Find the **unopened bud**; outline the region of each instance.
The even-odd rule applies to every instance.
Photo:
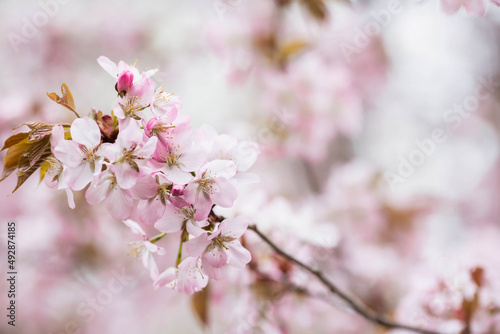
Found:
[[[175,185],[172,187],[171,194],[173,196],[182,196],[184,191],[184,186],[182,185]]]
[[[119,76],[117,80],[116,87],[117,92],[122,96],[126,94],[128,90],[132,87],[134,76],[130,71],[127,70],[122,72]]]

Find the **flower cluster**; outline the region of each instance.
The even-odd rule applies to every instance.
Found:
[[[179,98],[165,90],[164,86],[157,88],[151,78],[155,71],[141,72],[123,62],[116,64],[105,57],[100,57],[97,62],[116,79],[115,86],[118,96],[111,116],[94,111],[89,117],[79,117],[70,125],[56,125],[52,127],[50,142],[52,156],[46,160],[49,165],[45,174],[45,183],[52,188],[64,189],[68,192],[70,206],[74,206],[71,192],[86,189],[85,198],[89,204],[94,205],[104,201],[108,211],[115,219],[122,220],[141,240],[133,243],[134,253],[141,258],[145,267],[149,269],[155,287],[168,285],[190,294],[205,287],[209,278],[220,279],[222,267],[226,265],[242,268],[252,259],[249,253],[238,240],[247,228],[249,221],[244,217],[223,219],[213,213],[214,205],[227,208],[232,206],[238,195],[236,186],[257,181],[256,175],[246,172],[256,160],[258,153],[258,145],[247,141],[239,142],[234,138],[227,135],[220,135],[211,127],[205,126],[194,132],[190,125],[190,118],[186,115],[180,115],[182,104]],[[176,266],[159,273],[154,257],[164,255],[166,250],[156,244],[165,234],[180,233],[180,246]],[[160,233],[149,239],[140,223],[155,229]],[[184,242],[186,246],[184,255],[181,248]],[[139,222],[130,220],[133,214]]]

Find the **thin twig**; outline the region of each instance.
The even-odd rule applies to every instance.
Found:
[[[376,313],[371,310],[366,306],[356,301],[338,288],[335,284],[328,280],[324,274],[321,271],[314,269],[297,259],[287,253],[280,248],[257,228],[256,225],[251,225],[247,228],[253,231],[277,253],[292,262],[296,264],[313,275],[335,295],[336,295],[350,306],[357,314],[374,323],[390,329],[402,329],[424,334],[441,334],[443,333],[436,332],[394,322],[388,319],[384,316]]]

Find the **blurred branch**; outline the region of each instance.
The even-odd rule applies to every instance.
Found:
[[[366,306],[361,303],[356,301],[351,297],[337,287],[334,283],[327,279],[325,275],[321,271],[314,269],[297,259],[287,253],[280,248],[257,228],[256,225],[251,225],[247,228],[253,231],[277,253],[310,273],[318,279],[323,285],[329,289],[331,293],[337,296],[349,305],[352,310],[369,321],[389,329],[401,329],[424,334],[441,334],[443,333],[436,332],[394,322],[388,319],[384,316],[376,313],[371,310]]]
[[[311,189],[314,193],[320,193],[321,191],[321,186],[315,171],[308,161],[302,160],[301,163],[303,168],[305,172],[306,177]]]

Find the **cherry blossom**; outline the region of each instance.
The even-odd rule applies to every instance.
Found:
[[[184,195],[187,202],[194,205],[196,209],[194,217],[197,220],[201,220],[207,217],[213,204],[223,207],[228,207],[232,205],[237,196],[237,191],[235,187],[229,180],[236,172],[236,166],[234,162],[222,160],[214,160],[205,164],[200,170],[195,178],[188,184],[184,190]]]
[[[170,267],[160,274],[154,283],[155,288],[166,286],[174,288],[180,292],[183,292],[189,294],[199,291],[207,285],[208,281],[208,277],[201,272],[199,258],[190,257],[182,261],[177,268]]]
[[[142,240],[132,242],[129,244],[132,248],[133,254],[140,259],[145,268],[150,271],[150,275],[152,280],[156,280],[158,278],[159,274],[158,268],[153,256],[153,254],[164,255],[166,250],[161,247],[159,247],[153,243],[148,239],[147,235],[139,224],[133,220],[127,219],[122,222],[135,234],[140,236]]]
[[[107,169],[95,177],[86,192],[85,197],[88,203],[92,205],[96,205],[104,200],[106,208],[115,219],[125,219],[129,217],[134,210],[134,201],[131,193],[128,189],[124,189],[119,186],[115,170],[113,165],[108,165]]]
[[[112,144],[107,143],[102,146],[104,154],[114,166],[118,184],[123,188],[127,189],[135,185],[136,180],[139,175],[139,164],[147,159],[152,155],[156,148],[157,138],[152,136],[143,144],[143,134],[137,122],[130,122],[127,126],[123,126],[119,134],[116,142]]]
[[[70,132],[72,140],[64,140],[64,131],[61,130],[62,126],[56,126],[53,132],[55,146],[52,147],[53,155],[66,167],[63,172],[67,183],[70,188],[74,190],[81,190],[92,180],[93,176],[100,172],[102,164],[102,157],[99,149],[101,138],[100,130],[96,123],[89,117],[77,119],[72,123]]]
[[[242,216],[234,218],[229,218],[222,221],[218,229],[211,234],[205,233],[191,240],[186,244],[186,248],[189,255],[193,257],[197,257],[201,256],[202,260],[202,269],[210,278],[219,279],[221,276],[220,269],[226,264],[239,268],[244,268],[247,263],[251,261],[251,255],[241,244],[238,240],[246,230],[248,226],[248,218]]]

